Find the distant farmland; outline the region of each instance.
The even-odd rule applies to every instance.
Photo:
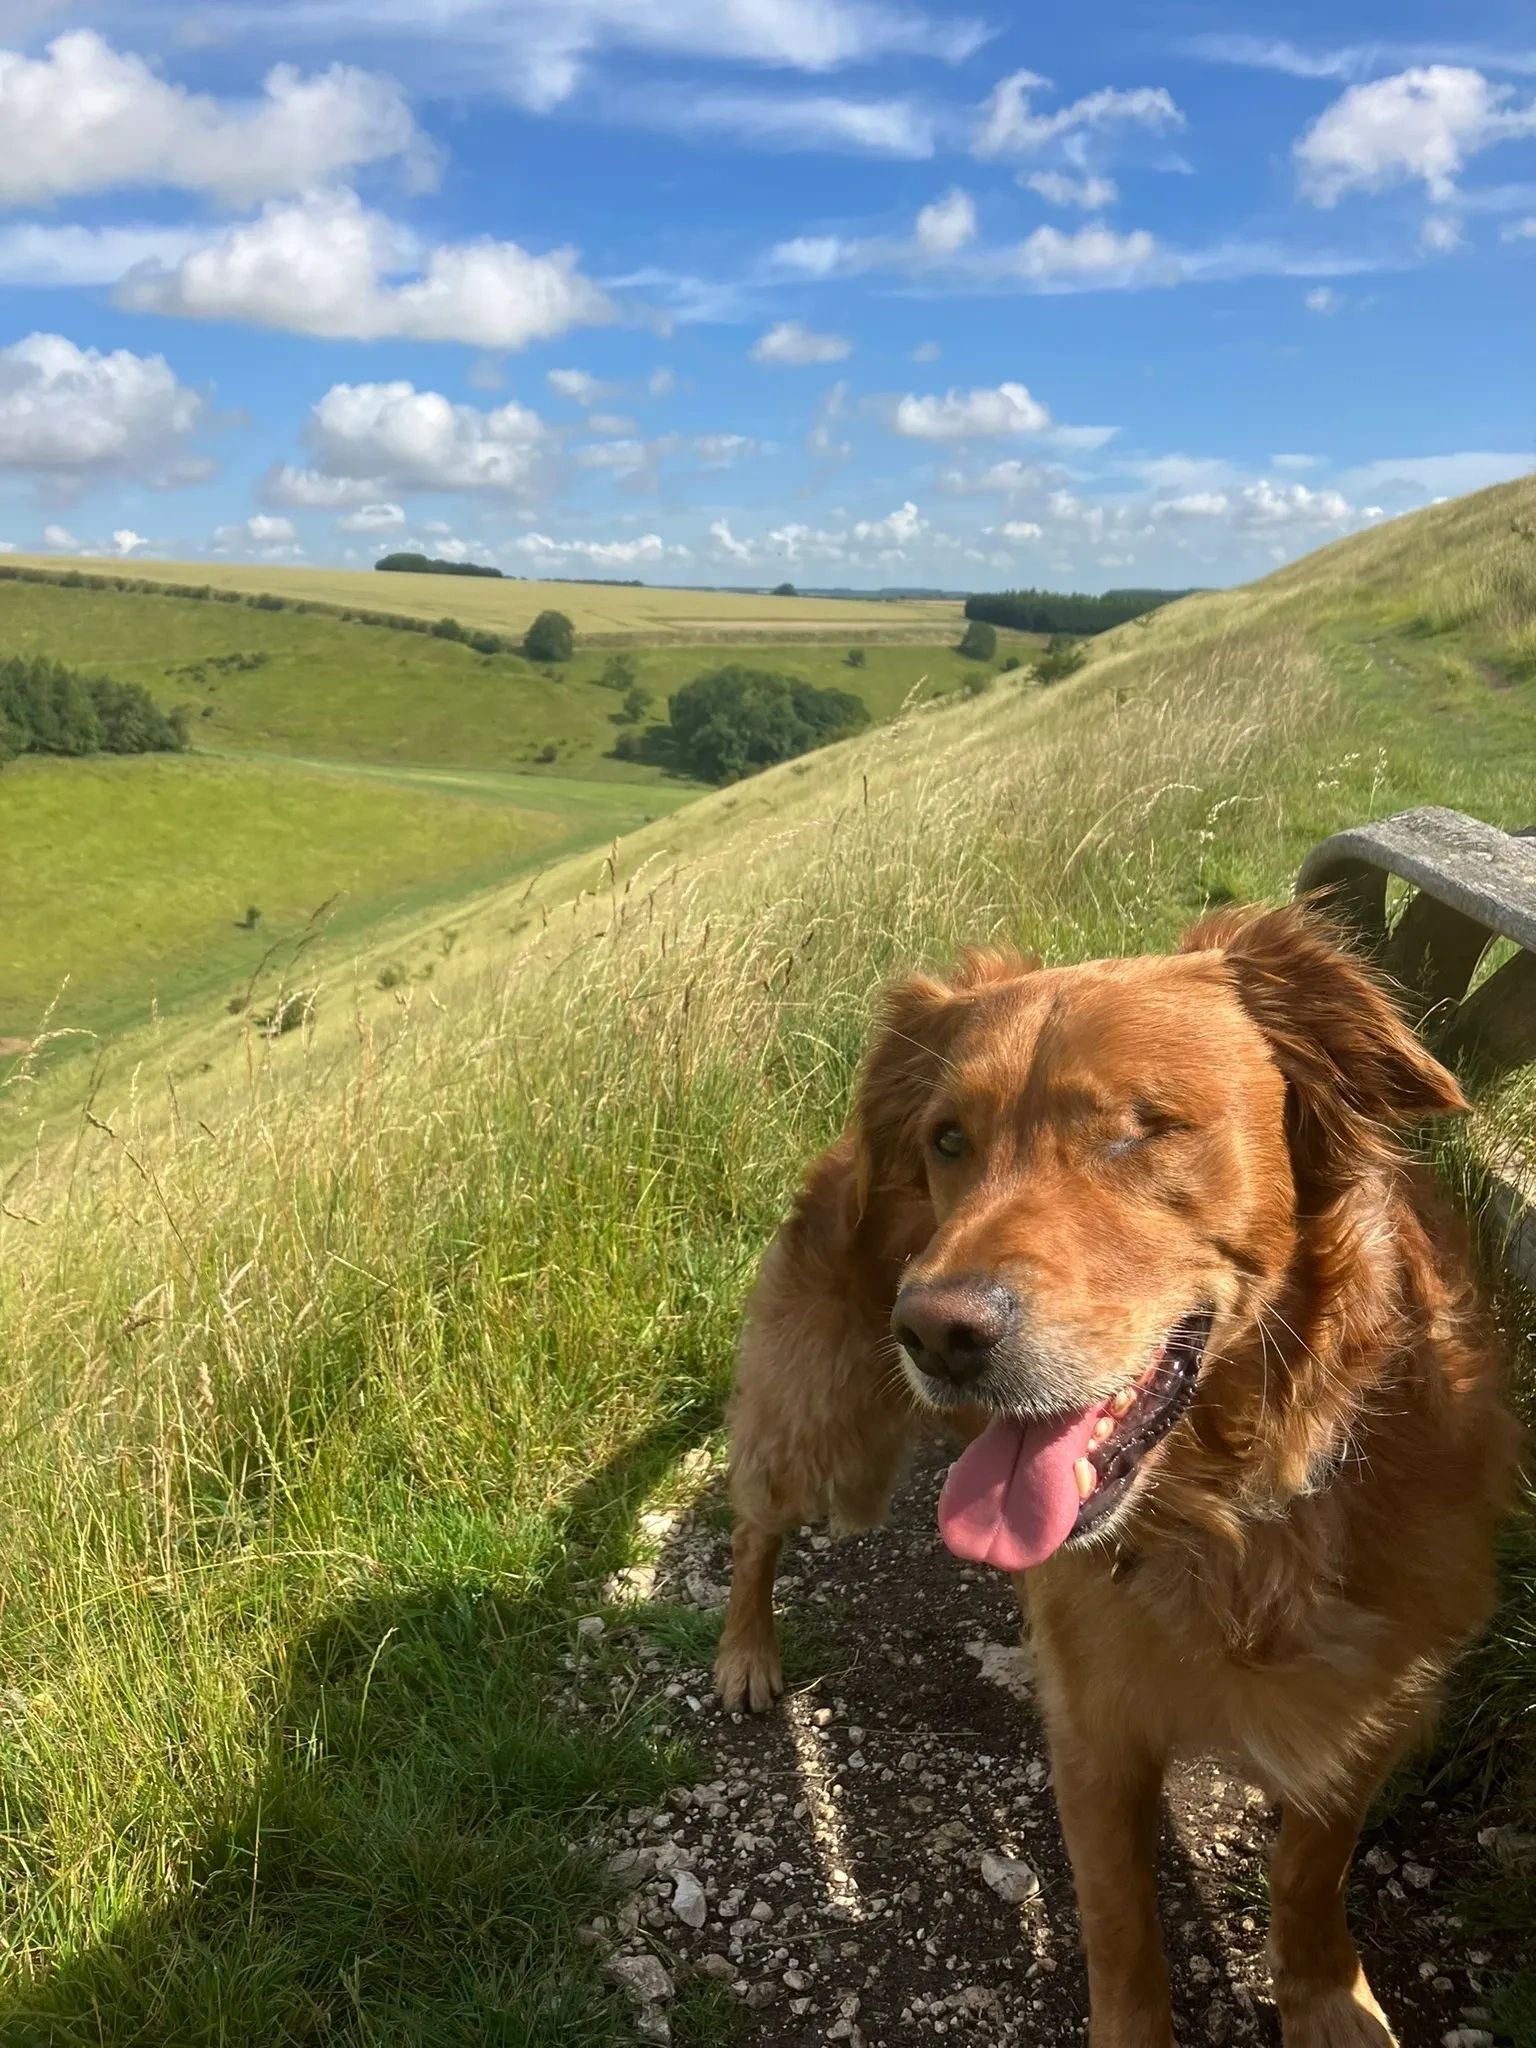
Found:
[[[777,597],[707,590],[617,586],[259,565],[12,557],[7,564],[62,575],[74,567],[87,576],[118,574],[170,586],[227,588],[342,608],[358,608],[432,619],[451,616],[468,626],[519,635],[542,609],[556,608],[571,617],[579,635],[608,643],[740,639],[745,642],[801,638],[939,642],[959,630],[961,606],[955,601]]]

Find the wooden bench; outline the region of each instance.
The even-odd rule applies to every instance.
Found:
[[[1313,849],[1297,874],[1297,895],[1319,896],[1404,992],[1415,1022],[1439,1054],[1458,1065],[1476,1086],[1536,1059],[1536,827],[1510,834],[1453,810],[1424,806],[1336,834]],[[1536,1290],[1536,1139],[1529,1155],[1493,1185],[1493,1205],[1504,1226],[1508,1263],[1525,1284]],[[1475,978],[1488,948],[1502,938],[1518,949],[1479,981]],[[1389,915],[1388,887],[1395,879],[1409,890],[1398,915]]]

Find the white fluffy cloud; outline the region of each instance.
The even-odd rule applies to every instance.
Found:
[[[1506,225],[1501,231],[1500,239],[1505,242],[1513,242],[1536,239],[1536,214]]]
[[[1113,205],[1118,199],[1118,188],[1114,180],[1106,176],[1087,174],[1076,176],[1068,173],[1048,170],[1032,173],[1024,181],[1027,188],[1052,205],[1094,211]]]
[[[995,388],[919,396],[910,393],[896,401],[889,421],[895,433],[909,438],[931,441],[958,441],[1040,433],[1051,425],[1051,413],[1020,383],[1006,382]]]
[[[58,524],[47,524],[44,529],[42,538],[45,548],[74,552],[79,546],[79,542],[72,532]]]
[[[1004,537],[1017,543],[1039,541],[1043,535],[1043,529],[1038,523],[1031,521],[1007,521],[998,530]]]
[[[1196,491],[1160,501],[1152,507],[1152,516],[1159,521],[1225,521],[1245,530],[1266,532],[1283,527],[1320,527],[1343,524],[1356,515],[1350,501],[1337,489],[1314,490],[1302,484],[1277,484],[1261,478],[1232,491]]]
[[[1344,303],[1342,295],[1333,287],[1320,285],[1305,292],[1303,302],[1307,311],[1320,316],[1329,316],[1340,310]]]
[[[714,521],[709,532],[720,556],[731,561],[790,564],[819,562],[856,568],[904,560],[907,547],[920,541],[942,546],[949,544],[946,536],[934,533],[914,502],[909,500],[881,518],[862,519],[838,528],[815,528],[803,522],[788,522],[750,540],[737,535],[726,518]]]
[[[1419,238],[1421,247],[1430,253],[1439,254],[1453,253],[1465,244],[1465,234],[1461,223],[1454,215],[1429,215],[1422,224]]]
[[[344,505],[387,501],[389,493],[416,490],[526,494],[537,481],[548,449],[548,432],[535,414],[515,402],[486,411],[398,382],[332,386],[313,408],[306,432],[315,458],[313,471],[284,470],[268,482],[269,502]],[[349,484],[356,497],[344,495]]]
[[[1164,87],[1146,87],[1129,90],[1102,89],[1046,114],[1035,111],[1032,96],[1049,88],[1049,80],[1023,69],[1000,81],[987,103],[974,142],[975,153],[983,157],[1034,153],[1069,136],[1098,133],[1131,127],[1155,131],[1183,128],[1186,119]]]
[[[0,466],[81,481],[104,474],[148,475],[182,450],[205,416],[203,396],[181,383],[161,356],[139,356],[127,350],[82,349],[59,335],[35,333],[0,351]]]
[[[722,518],[712,522],[709,530],[711,538],[716,542],[720,550],[730,559],[742,561],[751,560],[752,548],[736,537],[726,519]]]
[[[809,278],[820,279],[869,267],[884,253],[902,247],[899,243],[862,239],[848,239],[834,235],[801,235],[776,244],[769,252],[769,261],[775,268]]]
[[[383,501],[364,504],[353,511],[344,514],[335,521],[338,530],[350,533],[374,533],[398,529],[405,524],[405,512],[401,506],[392,502]]]
[[[304,189],[360,167],[399,157],[423,165],[423,144],[403,95],[395,81],[341,65],[308,77],[285,63],[269,72],[259,101],[221,102],[169,83],[139,57],[113,50],[97,33],[81,30],[57,37],[37,59],[14,51],[0,52],[0,203],[17,204],[125,186],[168,187],[202,193],[234,205]]]
[[[1035,229],[1013,253],[1012,264],[1018,275],[1043,289],[1065,290],[1146,283],[1157,274],[1162,256],[1154,236],[1142,229],[1120,234],[1100,223],[1092,223],[1070,234],[1048,225]]]
[[[851,353],[852,344],[844,337],[836,334],[812,332],[797,321],[785,321],[773,326],[760,338],[751,351],[752,360],[762,364],[798,367],[842,361]]]
[[[1456,177],[1468,159],[1499,141],[1536,133],[1536,102],[1516,106],[1513,88],[1493,84],[1476,69],[1437,63],[1351,87],[1321,114],[1294,147],[1302,192],[1318,206],[1331,207],[1351,191],[1377,192],[1403,183],[1423,182],[1433,199],[1443,202],[1454,195]]]
[[[919,211],[915,224],[915,238],[918,249],[926,256],[939,257],[955,253],[973,240],[977,231],[977,215],[974,201],[968,193],[957,187]]]
[[[863,543],[899,549],[919,539],[927,530],[927,523],[921,516],[915,503],[910,500],[880,520],[856,522],[852,529],[854,539]]]
[[[619,394],[622,389],[621,385],[602,381],[589,373],[578,369],[561,368],[547,371],[546,381],[555,393],[585,407],[591,407]]]
[[[486,240],[432,248],[414,277],[417,254],[410,237],[345,191],[271,203],[256,220],[232,226],[173,266],[150,263],[128,274],[119,289],[119,301],[135,311],[244,322],[334,338],[371,339],[389,337],[460,342],[484,348],[515,349],[612,317],[611,302],[579,271],[576,251],[566,248],[535,256],[513,242]]]
[[[631,539],[610,541],[558,540],[534,531],[510,543],[505,551],[538,564],[554,566],[573,557],[599,567],[634,567],[692,560],[691,551],[685,545],[668,543],[659,534],[651,533]]]

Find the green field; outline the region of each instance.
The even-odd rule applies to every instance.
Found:
[[[189,1002],[217,1008],[242,986],[253,966],[309,933],[311,913],[326,903],[322,951],[335,958],[373,930],[664,815],[699,793],[695,784],[613,759],[623,699],[598,681],[608,655],[594,648],[548,673],[513,655],[483,656],[456,642],[293,611],[264,611],[173,596],[0,580],[0,647],[141,683],[165,706],[191,706],[192,756],[93,762],[23,761],[0,775],[0,900],[11,906],[0,976],[0,1041],[27,1041],[42,1022],[109,1035]],[[861,695],[877,719],[891,719],[908,700],[942,697],[978,673],[949,647],[867,645],[864,667],[848,668],[838,646],[750,647],[744,658]],[[677,687],[744,650],[720,644],[634,650],[640,677],[659,719]],[[444,605],[479,585],[428,578]],[[263,911],[259,928],[235,930],[249,905]]]
[[[680,795],[532,777],[346,770],[320,763],[151,756],[83,761],[29,760],[11,765],[0,784],[0,901],[5,904],[5,955],[0,967],[0,1040],[28,1038],[47,1011],[51,1025],[108,1033],[199,997],[217,1008],[240,994],[275,946],[283,957],[313,924],[335,949],[387,919],[455,897],[653,816]],[[240,928],[252,905],[262,913],[254,928]]]
[[[592,648],[548,674],[513,655],[482,656],[457,643],[297,612],[269,612],[173,597],[0,581],[0,648],[39,654],[143,684],[163,703],[194,706],[193,745],[202,749],[251,748],[341,759],[522,769],[551,741],[559,748],[559,773],[653,780],[655,772],[607,760],[619,730],[620,697],[598,684],[607,653]],[[665,699],[691,678],[726,661],[745,661],[860,694],[878,720],[891,716],[909,694],[943,695],[977,670],[946,646],[864,645],[865,667],[848,668],[842,648],[830,646],[733,646],[725,643],[634,649],[640,682],[657,698],[655,715],[665,717]],[[436,586],[442,610],[480,584],[463,579],[426,578]],[[1005,636],[1006,650],[1028,651],[1026,636]]]
[[[959,630],[959,602],[786,598],[711,590],[599,585],[240,564],[136,562],[126,571],[120,561],[86,559],[78,564],[84,574],[128,575],[164,584],[264,592],[313,603],[370,609],[435,620],[450,614],[466,624],[520,636],[540,611],[553,607],[571,616],[578,633],[645,644],[671,639],[836,637],[842,634],[939,639]],[[12,556],[9,563],[63,573],[59,558]]]
[[[1536,480],[1382,525],[1244,591],[1193,598],[1098,641],[1084,671],[1049,692],[999,684],[697,801],[621,840],[455,906],[456,945],[412,1001],[374,984],[379,963],[428,951],[433,925],[381,935],[350,976],[333,967],[313,1035],[256,1054],[197,1018],[167,1021],[141,1062],[103,1070],[91,1115],[20,1084],[0,1188],[0,1534],[10,1562],[1,1624],[0,2039],[9,2048],[310,2048],[311,2043],[619,2048],[634,2022],[578,1930],[616,1900],[596,1834],[605,1819],[721,1772],[683,1698],[666,1721],[648,1663],[677,1686],[707,1658],[708,1616],[607,1606],[606,1575],[654,1554],[652,1511],[689,1505],[718,1463],[721,1399],[745,1286],[807,1156],[839,1128],[880,980],[995,939],[1066,960],[1166,946],[1211,902],[1288,896],[1303,852],[1333,829],[1420,802],[1450,803],[1508,827],[1531,824],[1536,762]],[[1528,1512],[1510,1530],[1504,1610],[1463,1677],[1420,1791],[1465,1825],[1536,1830],[1536,1545]],[[1434,1895],[1436,1957],[1529,1936],[1533,1877],[1515,1864],[1479,1899]],[[1476,1219],[1483,1161],[1531,1144],[1530,1078],[1488,1098],[1440,1157]],[[1536,1984],[1480,1991],[1503,2040],[1536,2039]],[[1499,1303],[1528,1411],[1536,1309],[1510,1289]],[[731,2039],[693,1984],[671,2010],[678,2048]],[[597,1614],[609,1631],[583,1653],[577,1618]]]

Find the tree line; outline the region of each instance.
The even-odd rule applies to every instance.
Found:
[[[293,613],[338,619],[342,622],[458,640],[482,655],[507,655],[519,652],[520,640],[504,634],[460,627],[457,622],[395,614],[265,591],[247,592],[225,586],[180,584],[70,570],[62,571],[0,563],[0,582],[14,581],[95,592],[115,592],[191,601],[241,605],[256,611]]]
[[[431,558],[421,553],[400,551],[388,554],[375,563],[376,571],[494,578],[503,579],[503,571],[495,566],[462,561],[452,561],[440,558]]]
[[[378,560],[374,566],[376,571],[467,576],[523,581],[522,577],[508,578],[503,570],[493,565],[432,558],[418,552],[395,551]],[[638,578],[626,579],[561,575],[535,578],[534,580],[569,584],[624,588],[644,588],[643,580]]]
[[[1094,635],[1146,614],[1189,593],[1184,590],[1127,589],[1107,591],[1101,595],[1028,590],[971,595],[965,603],[965,617],[1018,631],[1049,634]]]
[[[186,750],[188,743],[185,710],[162,711],[142,685],[83,675],[45,657],[12,657],[0,663],[0,764],[23,754],[81,757],[103,753],[122,755]]]

